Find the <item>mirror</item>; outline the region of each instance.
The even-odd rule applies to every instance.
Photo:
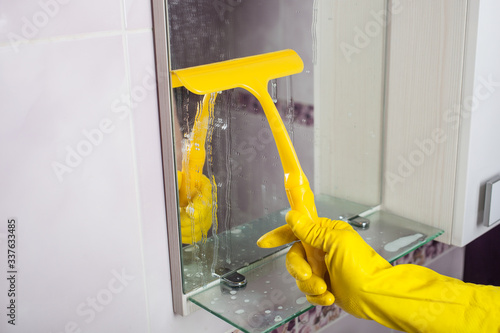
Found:
[[[378,205],[381,200],[381,178],[385,58],[386,2],[381,0],[346,1],[260,0],[246,1],[242,0],[190,1],[168,0],[168,44],[171,70],[177,70],[288,49],[294,50],[305,64],[302,72],[271,80],[267,88],[285,126],[315,196],[319,214],[333,219],[348,219]],[[285,223],[285,216],[290,207],[284,187],[284,173],[273,134],[261,104],[250,91],[240,88],[219,91],[205,98],[181,86],[172,89],[171,101],[176,162],[178,173],[182,266],[184,294],[217,280],[221,274],[247,266],[275,253],[278,249],[260,249],[255,241],[265,233]]]

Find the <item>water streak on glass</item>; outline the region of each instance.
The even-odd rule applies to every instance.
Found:
[[[225,156],[226,185],[225,197],[226,211],[224,222],[224,230],[231,230],[231,216],[232,212],[231,197],[232,170],[230,158],[231,154],[231,132],[232,128],[231,125],[231,121],[232,103],[229,103],[228,107],[229,111],[226,117],[225,130],[226,147]],[[231,264],[231,257],[232,249],[228,247],[227,249],[225,261],[227,264]],[[230,244],[231,233],[226,233],[226,244]],[[232,95],[232,90],[229,98],[231,99]]]
[[[215,245],[213,248],[213,257],[214,259],[210,265],[206,264],[204,267],[211,266],[211,275],[213,275],[218,256],[219,242],[217,231],[219,226],[217,216],[218,204],[217,197],[217,183],[213,171],[213,144],[212,146],[214,128],[215,110],[215,105],[217,93],[212,93],[210,98],[208,111],[209,111],[207,135],[206,142],[207,160],[207,164],[206,166],[208,178],[210,179],[212,190],[212,235]]]
[[[272,99],[274,103],[277,103],[278,99],[278,92],[277,83],[277,79],[274,79],[270,81],[271,89],[270,94]]]
[[[292,78],[289,76],[285,78],[286,86],[286,114],[285,116],[287,120],[288,129],[290,138],[293,143],[294,141],[294,129],[295,113],[295,109],[293,97],[293,93]]]

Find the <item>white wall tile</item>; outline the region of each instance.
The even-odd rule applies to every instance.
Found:
[[[164,205],[163,182],[158,110],[156,95],[155,72],[152,32],[128,34],[128,49],[130,62],[131,80],[131,94],[136,106],[132,111],[129,119],[133,124],[135,155],[139,201],[142,208],[140,212],[146,282],[148,286],[148,298],[150,326],[153,332],[159,332],[168,327],[169,315],[173,313],[169,265],[165,210]]]
[[[21,40],[26,41],[61,36],[117,30],[122,30],[122,12],[120,0],[44,0],[34,1],[23,0],[19,1],[0,1],[0,44],[16,45],[17,41]]]
[[[126,29],[129,30],[149,28],[152,28],[152,21],[151,2],[142,0],[124,0],[124,4],[126,21]]]
[[[63,331],[66,324],[73,321],[84,331],[106,331],[137,332],[146,330],[146,312],[138,215],[133,158],[133,139],[129,121],[123,121],[112,110],[113,103],[129,92],[122,38],[118,36],[51,43],[24,45],[17,54],[8,46],[0,49],[0,95],[3,105],[0,115],[0,155],[11,162],[0,164],[0,184],[9,190],[9,196],[1,196],[0,212],[19,219],[19,240],[20,275],[23,290],[19,294],[18,318],[29,318],[18,322],[17,329],[24,331]],[[67,164],[68,147],[76,151],[86,148],[88,153],[71,167],[72,173],[63,173],[59,180],[52,167],[53,162]],[[134,278],[119,293],[105,294],[115,273],[123,271]],[[95,311],[95,318],[90,318],[88,299],[100,296],[104,303],[101,311]],[[109,119],[109,133],[99,135],[95,130],[104,119]],[[84,131],[92,132],[94,143],[85,136]],[[120,318],[135,318],[129,321],[115,321]]]

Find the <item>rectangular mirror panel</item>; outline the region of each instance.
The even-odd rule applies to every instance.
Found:
[[[300,73],[276,78],[268,83],[267,90],[280,116],[317,200],[325,200],[334,206],[327,217],[334,219],[347,219],[380,204],[381,172],[386,2],[381,0],[347,1],[260,0],[246,1],[192,1],[168,0],[168,23],[169,59],[172,71],[289,49],[294,50],[303,61],[304,67]],[[196,90],[197,81],[177,82],[177,76],[172,81],[172,116],[179,189],[179,212],[184,293],[190,293],[217,279],[221,270],[232,271],[248,266],[281,249],[261,249],[256,244],[257,239],[268,231],[285,224],[285,215],[290,207],[284,185],[284,170],[272,131],[262,105],[251,90],[232,86],[207,96],[204,104],[204,93]],[[218,66],[213,75],[224,77]],[[215,86],[218,79],[207,83]]]

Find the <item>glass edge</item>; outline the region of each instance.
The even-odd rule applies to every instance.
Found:
[[[424,240],[416,244],[405,251],[397,254],[397,255],[389,259],[388,262],[392,264],[397,260],[414,251],[433,240],[444,233],[444,231],[442,230],[438,230],[437,232],[429,236]]]
[[[193,298],[195,295],[188,297],[188,301],[190,301],[196,305],[212,314],[226,322],[230,324],[236,328],[241,330],[246,333],[251,333],[244,328],[237,325],[227,319],[226,317],[219,313],[214,311],[209,308],[205,306],[200,302]]]
[[[217,312],[213,311],[209,308],[205,306],[200,302],[193,298],[195,295],[188,297],[188,300],[192,302],[198,306],[219,318],[238,329],[246,333],[250,333],[254,332],[249,330],[239,325],[232,322],[228,318],[221,314]],[[271,331],[276,328],[286,324],[293,319],[306,312],[316,306],[310,304],[305,308],[294,313],[281,322],[277,323],[266,329],[259,332],[263,333],[267,333]]]
[[[272,326],[266,330],[261,333],[267,333],[272,331],[272,330],[277,328],[288,323],[293,319],[315,307],[316,306],[309,303],[309,306],[308,306],[302,310],[299,311],[286,318],[287,319],[283,321],[276,324]]]

